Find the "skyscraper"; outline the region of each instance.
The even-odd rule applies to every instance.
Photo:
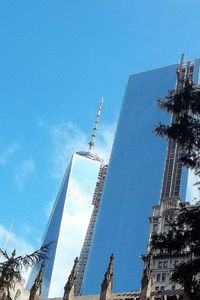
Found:
[[[140,288],[140,277],[142,266],[139,256],[145,251],[147,234],[147,220],[152,204],[160,198],[160,185],[162,180],[166,149],[166,141],[156,138],[152,133],[155,124],[161,121],[165,122],[169,121],[167,116],[156,107],[156,100],[166,95],[169,89],[173,89],[176,81],[176,65],[169,66],[133,75],[130,76],[127,85],[117,128],[105,185],[102,197],[97,221],[82,285],[82,294],[94,294],[99,292],[99,287],[106,264],[107,258],[113,252],[115,257],[113,288],[113,292],[129,291]],[[183,200],[185,197],[187,178],[187,172],[185,169],[180,176],[180,182],[177,181],[173,187],[174,195],[180,190],[180,195]],[[194,60],[194,66],[193,77],[195,82],[198,82],[199,70],[199,60]],[[166,180],[166,189],[163,189],[162,193],[168,192],[167,189],[168,184]],[[180,167],[176,165],[176,171],[181,172]]]
[[[99,173],[103,166],[103,160],[93,153],[93,150],[97,127],[99,120],[103,99],[102,100],[97,115],[89,144],[89,152],[77,152],[73,154],[71,160],[64,176],[63,181],[52,211],[44,236],[42,244],[46,244],[52,241],[51,250],[48,255],[50,257],[45,262],[45,266],[42,287],[41,299],[46,299],[49,297],[62,296],[65,283],[75,256],[79,256],[84,239],[93,209],[93,196],[97,180]],[[27,284],[29,290],[40,267],[40,263],[37,263],[33,268]]]

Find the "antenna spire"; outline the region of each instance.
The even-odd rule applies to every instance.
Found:
[[[13,227],[15,220],[14,218],[13,218],[8,231],[5,242],[3,247],[3,251],[5,251],[9,240],[10,236],[12,232]]]
[[[104,97],[102,97],[101,100],[97,113],[93,128],[90,140],[88,144],[89,146],[89,148],[88,152],[89,152],[94,148],[96,135],[97,127],[97,126],[99,122],[101,112],[104,99]]]

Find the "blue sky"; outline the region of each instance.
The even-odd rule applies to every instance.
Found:
[[[13,1],[0,1],[0,100],[1,104],[0,117],[0,193],[1,200],[0,221],[0,247],[4,244],[6,232],[13,217],[15,218],[13,233],[8,244],[8,249],[15,247],[21,251],[28,251],[39,246],[44,231],[51,205],[56,196],[65,169],[74,150],[85,150],[98,105],[102,94],[105,98],[97,144],[97,149],[101,155],[106,155],[109,151],[126,84],[129,74],[179,62],[180,53],[184,52],[188,59],[200,56],[200,43],[199,39],[200,17],[199,1],[173,0],[75,0],[39,0],[29,1],[25,0]]]

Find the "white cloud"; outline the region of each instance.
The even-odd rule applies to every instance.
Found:
[[[87,138],[85,134],[74,124],[70,122],[65,122],[65,121],[55,124],[50,125],[45,123],[45,122],[40,120],[38,126],[43,127],[47,129],[49,133],[52,146],[52,157],[51,162],[53,165],[51,172],[52,177],[60,179],[63,175],[66,169],[72,154],[76,151],[80,150],[87,149]]]
[[[76,151],[86,149],[87,145],[87,138],[85,134],[75,125],[70,122],[62,122],[62,123],[51,126],[50,130],[52,145],[53,143],[53,159],[54,169],[52,173],[52,175],[56,177],[62,177],[72,154]]]
[[[21,233],[22,231],[24,236],[29,235],[33,233],[34,229],[30,224],[27,224],[23,222],[20,227],[21,227]]]
[[[16,143],[12,143],[11,145],[7,147],[2,150],[1,149],[0,156],[0,166],[4,166],[9,163],[13,156],[20,148],[18,144]]]
[[[22,162],[15,167],[14,179],[19,188],[22,189],[25,183],[29,177],[30,176],[35,173],[35,164],[33,160],[31,159],[24,159]]]

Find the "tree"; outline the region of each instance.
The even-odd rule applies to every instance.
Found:
[[[151,244],[153,248],[155,254],[155,251],[159,251],[159,253],[166,253],[172,256],[181,256],[183,260],[180,264],[176,266],[174,270],[172,275],[171,280],[180,284],[184,286],[184,299],[200,299],[200,290],[199,288],[200,280],[199,276],[200,270],[200,205],[190,206],[183,206],[178,212],[174,220],[170,223],[168,231],[160,234],[153,234],[151,237]]]
[[[172,123],[168,125],[160,123],[155,127],[155,133],[160,136],[175,139],[177,143],[180,147],[180,159],[185,166],[192,168],[196,168],[199,173],[199,160],[200,138],[200,85],[194,85],[190,79],[187,79],[184,87],[180,92],[171,91],[167,97],[158,100],[158,105],[160,109],[172,114]]]
[[[4,260],[3,262],[0,262],[0,290],[5,297],[5,299],[11,299],[10,294],[10,289],[14,288],[16,282],[21,282],[22,278],[21,273],[22,269],[26,269],[26,271],[29,266],[31,266],[38,261],[47,259],[47,254],[50,248],[51,244],[52,243],[48,243],[40,248],[41,249],[37,250],[30,254],[23,256],[17,256],[16,258],[16,250],[13,251],[11,256],[8,255],[7,252],[0,249],[0,255],[3,256]]]
[[[183,262],[175,267],[171,280],[179,283],[184,286],[184,299],[190,300],[193,299],[200,299],[200,282],[199,278],[200,272],[200,205],[190,206],[185,206],[182,203],[182,208],[178,211],[176,216],[173,221],[169,224],[169,229],[166,233],[156,234],[152,234],[151,245],[154,251],[164,252],[170,255],[181,255],[183,258]],[[199,153],[200,147],[200,85],[194,85],[191,79],[187,78],[183,88],[175,91],[170,91],[167,97],[158,100],[158,106],[163,110],[172,115],[172,121],[170,125],[159,123],[155,130],[155,133],[162,137],[175,140],[179,148],[179,159],[184,165],[195,170],[196,174],[200,174],[200,157]]]

